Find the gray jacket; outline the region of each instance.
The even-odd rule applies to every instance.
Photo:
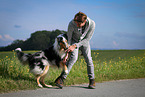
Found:
[[[70,21],[68,28],[68,33],[67,34],[68,38],[68,42],[70,45],[75,44],[76,44],[77,47],[80,47],[88,42],[89,42],[90,38],[91,39],[95,29],[95,22],[89,18],[87,18],[86,27],[85,25],[84,33],[83,34],[79,32],[78,28],[75,22],[73,21],[75,20]]]

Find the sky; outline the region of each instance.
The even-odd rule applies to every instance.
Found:
[[[96,26],[92,39],[90,40],[91,48],[106,49],[145,49],[145,0],[0,0],[0,46],[6,46],[12,43],[15,39],[25,40],[29,38],[30,38],[31,34],[35,32],[36,31],[48,30],[49,31],[55,30],[57,29],[67,31],[68,25],[70,21],[74,18],[74,15],[80,11],[85,13],[88,17],[95,21],[96,25]]]

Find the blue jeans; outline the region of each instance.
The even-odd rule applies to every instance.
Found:
[[[87,70],[89,79],[94,79],[94,67],[91,55],[91,50],[89,42],[80,47],[80,51],[81,50],[87,64]],[[78,58],[78,54],[79,48],[76,48],[73,52],[72,51],[69,59],[66,64],[68,68],[68,72],[70,72],[71,69],[74,64],[77,60]],[[66,79],[66,78],[69,73],[67,74],[65,74],[64,70],[61,74],[62,77]]]

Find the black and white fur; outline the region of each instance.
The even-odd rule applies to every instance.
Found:
[[[62,61],[64,58],[68,56],[68,53],[64,51],[68,48],[67,38],[66,34],[62,34],[56,37],[55,42],[52,47],[49,48],[33,54],[26,54],[22,52],[21,48],[19,48],[15,49],[15,50],[17,54],[17,56],[19,60],[23,65],[28,64],[29,64],[30,70],[30,72],[34,74],[36,76],[38,85],[40,87],[46,86],[47,87],[52,87],[51,85],[47,85],[44,83],[44,79],[49,69],[49,66],[53,66],[62,67],[64,69],[65,73],[68,73],[67,67]],[[41,81],[42,85],[40,84]],[[40,79],[40,82],[39,81]]]

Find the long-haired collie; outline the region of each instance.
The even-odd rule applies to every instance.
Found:
[[[49,48],[33,54],[26,54],[22,52],[21,48],[19,48],[15,49],[15,50],[17,54],[17,56],[19,60],[23,65],[28,64],[30,68],[30,72],[34,74],[36,77],[38,86],[41,87],[45,86],[48,87],[52,87],[51,85],[47,85],[44,83],[44,79],[49,69],[49,66],[53,66],[56,65],[58,67],[62,67],[65,72],[67,75],[68,71],[67,66],[63,63],[66,63],[62,60],[65,58],[65,60],[68,56],[68,53],[64,51],[68,48],[67,38],[66,34],[62,34],[58,36],[57,36],[55,40],[55,42],[52,47]],[[40,83],[41,81],[41,85]]]

